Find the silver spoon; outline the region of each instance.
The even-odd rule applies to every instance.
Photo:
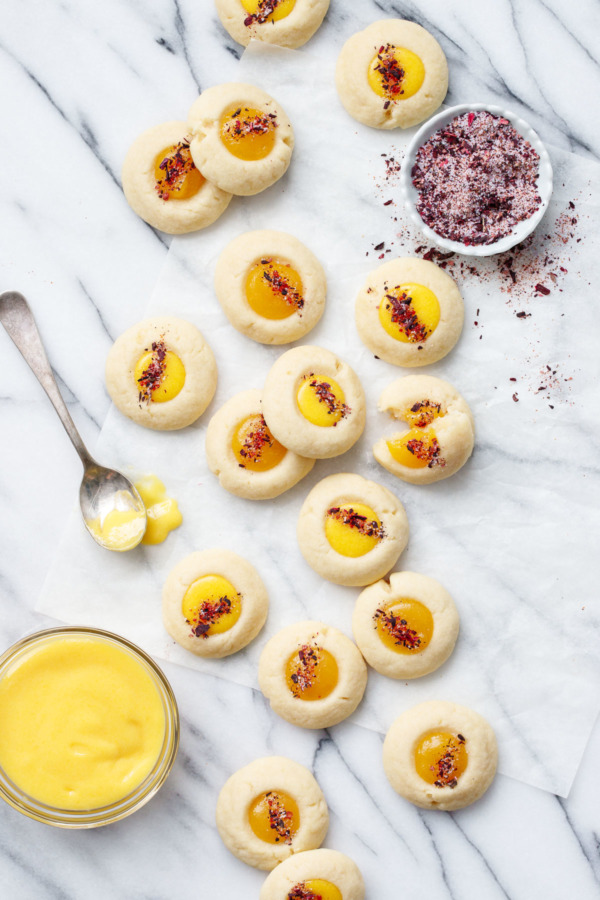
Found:
[[[100,466],[89,454],[75,426],[58,388],[44,349],[32,312],[25,298],[19,292],[9,291],[0,294],[0,321],[44,389],[55,409],[84,466],[84,474],[80,489],[80,505],[86,528],[99,545],[112,550],[128,550],[138,545],[142,539],[147,525],[146,511],[141,496],[131,481],[118,471]],[[130,510],[137,512],[129,528],[127,539],[117,528],[111,533],[102,534],[102,525],[109,514],[116,510],[126,513]]]

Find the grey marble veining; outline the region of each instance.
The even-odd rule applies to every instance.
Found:
[[[458,813],[442,815],[415,810],[391,792],[378,764],[381,736],[346,724],[317,734],[301,732],[275,718],[257,691],[166,663],[183,715],[182,747],[174,771],[160,794],[138,814],[108,829],[71,833],[38,825],[3,805],[0,809],[0,894],[12,900],[124,898],[138,900],[257,897],[263,877],[226,853],[212,824],[218,787],[232,771],[254,757],[275,752],[289,755],[313,768],[330,804],[331,826],[326,844],[351,855],[363,870],[371,900],[392,898],[558,900],[571,896],[588,900],[600,896],[598,762],[600,729],[596,727],[567,800],[500,776],[482,802]],[[104,359],[112,340],[143,312],[164,263],[171,239],[154,232],[129,210],[118,185],[120,165],[128,145],[140,131],[159,121],[183,116],[200,88],[235,78],[241,49],[222,30],[210,0],[177,2],[108,0],[100,6],[53,0],[7,0],[0,37],[0,89],[2,93],[0,227],[4,289],[19,289],[29,298],[76,423],[92,448],[110,405],[103,384]],[[592,0],[495,2],[343,3],[333,0],[326,22],[305,50],[333,65],[338,49],[352,32],[378,18],[401,15],[431,28],[447,53],[451,74],[449,103],[483,98],[508,105],[525,117],[545,141],[589,159],[600,159],[597,59],[598,7]],[[0,496],[3,540],[0,555],[0,635],[3,647],[49,621],[32,612],[77,492],[80,466],[34,378],[0,333],[4,375],[0,389]],[[584,429],[586,461],[593,466],[597,432],[592,416]],[[485,320],[484,343],[493,353],[492,314]],[[242,742],[232,726],[237,720],[248,724]],[[580,606],[594,603],[592,579]],[[566,506],[552,509],[559,522]]]

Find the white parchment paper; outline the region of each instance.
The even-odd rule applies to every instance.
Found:
[[[411,527],[411,542],[396,567],[433,575],[453,594],[461,616],[461,631],[454,655],[438,672],[414,682],[394,682],[370,671],[367,693],[352,721],[384,733],[399,712],[425,699],[448,699],[474,707],[491,721],[500,743],[500,772],[561,795],[567,794],[598,711],[600,695],[597,534],[599,523],[597,356],[600,334],[595,302],[600,266],[591,236],[600,232],[600,211],[590,198],[590,183],[598,178],[598,168],[572,155],[550,149],[555,172],[555,196],[530,248],[514,259],[477,262],[457,257],[444,262],[461,287],[466,305],[465,331],[451,356],[423,370],[451,381],[471,403],[477,427],[476,448],[471,461],[453,478],[424,488],[406,485],[378,467],[370,451],[379,434],[392,432],[392,423],[375,410],[382,387],[406,372],[374,358],[356,335],[353,310],[356,293],[367,273],[383,259],[412,254],[422,241],[402,211],[394,171],[412,132],[390,134],[361,127],[342,111],[333,86],[333,67],[304,53],[251,45],[240,62],[239,80],[258,84],[281,101],[295,127],[296,143],[291,169],[279,183],[256,197],[234,199],[223,217],[207,231],[176,238],[146,313],[180,315],[199,326],[216,354],[220,383],[211,407],[197,424],[178,433],[151,433],[110,410],[95,452],[99,460],[134,476],[155,472],[181,504],[185,524],[161,546],[112,555],[94,545],[74,511],[37,608],[66,622],[99,626],[123,634],[155,656],[256,688],[257,659],[266,640],[284,625],[305,618],[321,619],[351,634],[351,613],[358,590],[325,583],[304,563],[294,538],[298,511],[309,489],[327,473],[354,471],[384,483],[405,503]],[[324,318],[304,342],[330,347],[354,366],[366,390],[369,417],[363,439],[344,457],[318,463],[306,480],[273,502],[251,502],[226,494],[206,467],[203,435],[211,415],[232,395],[250,387],[260,388],[273,361],[286,349],[258,345],[234,331],[221,311],[212,287],[215,262],[223,247],[236,235],[255,228],[275,228],[295,234],[318,255],[328,274],[328,302]],[[209,547],[227,547],[252,560],[268,586],[271,603],[267,627],[249,648],[223,661],[203,660],[183,651],[162,629],[161,587],[170,568],[188,552]]]

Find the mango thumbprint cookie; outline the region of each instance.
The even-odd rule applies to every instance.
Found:
[[[385,738],[383,749],[383,766],[389,781],[396,792],[417,806],[428,809],[455,810],[471,804],[483,795],[493,780],[497,766],[497,742],[492,728],[483,717],[469,708],[448,702],[428,701],[407,710],[394,721]]]
[[[366,416],[364,391],[356,374],[350,366],[330,351],[316,346],[300,346],[287,351],[277,360],[268,373],[263,390],[263,409],[266,421],[275,437],[285,446],[304,456],[311,458],[330,458],[344,453],[357,441],[364,429]]]
[[[268,344],[282,344],[298,340],[314,327],[323,314],[326,296],[326,278],[321,264],[310,250],[296,238],[283,232],[268,230],[246,232],[229,243],[219,257],[215,273],[215,292],[228,319],[237,330],[258,342]]]
[[[238,43],[247,46],[252,39],[276,44],[283,47],[296,48],[305,44],[319,28],[328,9],[330,0],[215,0],[216,9],[222,24],[227,31]]]
[[[280,864],[267,877],[260,891],[259,900],[336,900],[365,900],[365,887],[362,875],[356,864],[348,857],[338,851],[322,848],[294,855]]]
[[[407,367],[414,367],[433,363],[447,355],[457,342],[463,328],[464,310],[462,298],[456,284],[449,275],[432,262],[415,258],[399,258],[385,263],[369,274],[357,297],[355,312],[357,329],[361,339],[374,355],[392,364]]]
[[[233,552],[223,549],[210,549],[193,553],[179,562],[169,573],[163,589],[163,620],[166,630],[181,646],[198,656],[220,658],[233,654],[247,645],[263,627],[268,611],[268,594],[260,576],[251,564]]]
[[[383,390],[377,407],[401,422],[389,437],[380,439],[373,447],[374,457],[384,468],[404,481],[416,484],[428,484],[451,476],[463,466],[471,455],[474,444],[474,425],[472,413],[467,403],[451,384],[433,376],[410,375],[395,381]]]
[[[323,478],[309,493],[300,511],[297,532],[300,549],[307,563],[322,577],[337,584],[356,586],[371,584],[384,576],[393,566],[407,545],[409,533],[408,520],[403,506],[393,493],[386,488],[357,474],[341,473]]]
[[[284,110],[268,93],[253,85],[241,83],[227,83],[212,87],[202,92],[189,111],[187,127],[191,136],[190,149],[193,161],[204,177],[225,191],[239,195],[253,195],[265,189],[282,177],[289,165],[294,145],[294,136],[292,126]]]
[[[325,728],[339,723],[353,712],[361,701],[367,682],[367,667],[356,645],[342,632],[321,622],[305,621],[290,625],[273,636],[264,647],[260,658],[258,676],[259,685],[274,711],[292,724],[307,728]]]
[[[217,366],[212,351],[197,328],[187,321],[169,317],[158,317],[140,322],[123,333],[115,342],[108,355],[106,365],[106,382],[108,393],[119,410],[138,424],[157,430],[176,430],[191,424],[205,411],[215,393],[217,381]]]
[[[416,573],[404,571],[392,573],[388,581],[381,580],[364,589],[358,597],[353,614],[352,627],[355,640],[366,662],[378,672],[391,678],[402,679],[416,678],[431,673],[442,665],[452,653],[459,631],[458,611],[450,594],[435,579]]]
[[[185,122],[173,121],[155,126],[141,134],[130,147],[124,162],[122,172],[122,185],[125,196],[130,206],[141,218],[152,226],[167,233],[176,234],[199,230],[213,223],[229,205],[232,195],[218,187],[202,175],[195,165],[190,152],[190,136]]]
[[[448,69],[445,55],[437,40],[421,26],[413,22],[397,19],[389,19],[376,22],[351,37],[344,45],[338,59],[336,69],[336,87],[343,106],[352,117],[363,124],[380,129],[409,128],[429,118],[443,102],[448,86]]]
[[[242,861],[259,869],[270,870],[293,854],[318,848],[324,839],[329,825],[328,809],[322,791],[310,771],[300,764],[285,757],[274,756],[257,759],[236,772],[226,782],[219,795],[216,810],[216,822],[219,833],[227,848]]]
[[[221,485],[232,494],[249,499],[271,499],[278,496],[301,480],[314,466],[314,460],[302,457],[284,447],[273,435],[267,425],[262,412],[261,395],[260,390],[249,390],[233,396],[210,420],[206,434],[206,458],[211,471],[218,477]]]

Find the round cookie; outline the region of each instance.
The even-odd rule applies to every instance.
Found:
[[[454,810],[465,807],[480,798],[492,783],[497,767],[497,742],[492,728],[483,717],[469,708],[448,702],[426,701],[399,715],[390,728],[383,744],[383,763],[385,772],[394,790],[415,805],[427,809]]]
[[[277,360],[268,373],[263,392],[263,409],[265,418],[274,436],[285,446],[303,456],[311,458],[330,458],[344,453],[357,441],[364,429],[366,416],[364,391],[356,374],[350,366],[330,351],[316,346],[300,346],[287,351]]]
[[[206,458],[211,471],[218,477],[221,485],[232,494],[249,499],[271,499],[278,496],[301,480],[314,467],[314,460],[302,457],[282,446],[271,434],[262,415],[261,394],[260,390],[249,390],[236,395],[224,404],[210,420],[206,434]]]
[[[228,779],[219,794],[216,810],[216,822],[219,833],[227,848],[242,861],[259,869],[270,870],[293,854],[318,848],[324,839],[327,832],[329,821],[328,811],[324,796],[315,779],[308,769],[296,762],[285,757],[273,756],[258,759],[239,770]]]
[[[474,425],[472,413],[467,403],[451,384],[441,379],[424,375],[409,375],[395,381],[382,391],[378,404],[378,409],[407,424],[389,439],[382,438],[373,447],[374,458],[387,470],[404,481],[416,484],[428,484],[451,476],[461,468],[471,455],[474,444]]]
[[[106,365],[106,382],[108,393],[119,410],[138,424],[157,430],[176,430],[190,425],[205,411],[215,393],[217,380],[217,366],[212,351],[197,328],[187,321],[170,317],[159,317],[141,321],[122,334],[115,342],[108,355]]]
[[[365,588],[357,598],[352,621],[354,638],[366,662],[379,673],[395,679],[412,679],[429,674],[441,666],[452,653],[459,632],[459,615],[452,598],[439,582],[427,576],[407,571],[393,573],[387,581],[381,580]]]
[[[407,545],[409,533],[408,521],[404,508],[395,495],[384,487],[357,474],[341,473],[323,478],[309,493],[300,511],[297,532],[300,549],[307,563],[322,577],[337,584],[360,586],[370,584],[384,576],[393,566]]]
[[[218,259],[215,272],[215,292],[229,321],[237,330],[256,341],[265,344],[283,344],[300,339],[315,326],[323,314],[327,290],[325,273],[320,263],[311,251],[296,238],[283,232],[268,230],[261,230],[243,233],[228,244]]]
[[[188,117],[188,130],[191,135],[190,150],[195,164],[205,177],[223,190],[238,195],[253,195],[267,188],[283,176],[289,165],[294,144],[294,136],[291,124],[282,107],[266,92],[255,86],[242,83],[227,83],[209,88],[201,93],[190,109]]]
[[[216,9],[221,22],[228,33],[240,44],[247,46],[251,39],[272,43],[289,48],[296,48],[305,44],[319,28],[328,9],[330,0],[215,0]]]
[[[259,661],[258,678],[260,689],[270,702],[273,711],[292,724],[306,728],[326,728],[339,723],[353,712],[361,701],[367,682],[367,667],[356,645],[342,632],[321,622],[305,621],[287,626],[271,638],[263,649]]]
[[[132,209],[145,221],[155,228],[171,234],[185,233],[205,228],[214,222],[228,206],[232,196],[202,176],[191,158],[187,123],[179,121],[171,121],[150,128],[138,137],[129,148],[122,169],[122,185],[125,196]]]
[[[291,897],[296,898],[321,896],[333,900],[365,900],[365,887],[361,872],[355,863],[348,857],[337,851],[322,848],[301,853],[290,857],[275,868],[267,877],[260,891],[259,900],[287,900]],[[337,894],[332,888],[337,889]]]
[[[435,38],[418,24],[400,19],[387,19],[373,23],[364,30],[353,35],[344,45],[337,61],[335,80],[340,99],[347,112],[359,122],[379,129],[409,128],[429,118],[442,103],[448,89],[448,69],[444,52]]]
[[[449,275],[432,262],[416,258],[399,258],[385,263],[369,274],[357,297],[355,311],[357,329],[361,339],[374,355],[394,365],[412,367],[434,363],[448,354],[460,337],[464,319],[464,305],[457,285]]]
[[[267,591],[255,568],[247,561],[231,551],[223,549],[210,549],[193,553],[181,560],[170,572],[163,587],[162,602],[163,620],[166,630],[181,646],[198,656],[220,658],[233,654],[247,645],[259,632],[265,623],[269,604]]]

